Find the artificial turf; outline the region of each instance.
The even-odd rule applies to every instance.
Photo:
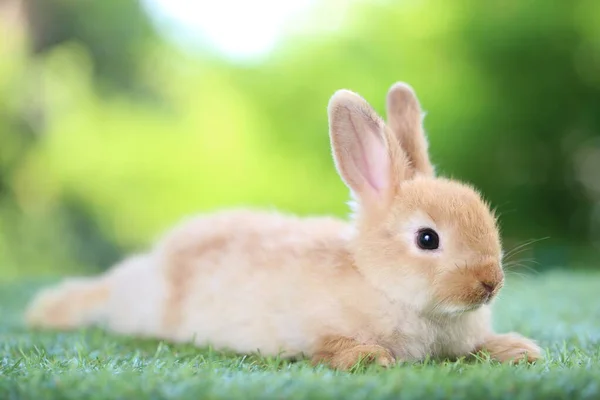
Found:
[[[198,349],[188,345],[174,345],[156,340],[144,340],[111,335],[95,328],[73,332],[44,332],[27,330],[21,323],[22,308],[41,282],[11,282],[0,285],[0,399],[239,399],[435,399],[450,398],[465,399],[600,398],[600,273],[559,271],[527,276],[511,276],[495,305],[494,324],[499,331],[514,330],[536,339],[546,351],[546,358],[534,365],[502,365],[483,359],[472,361],[427,361],[420,363],[399,365],[389,369],[360,366],[350,372],[337,372],[322,366],[314,368],[304,361],[288,362],[256,355],[236,356],[207,349]]]

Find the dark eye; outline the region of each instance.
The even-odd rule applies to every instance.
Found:
[[[439,248],[439,236],[434,230],[429,228],[425,228],[418,231],[417,236],[417,244],[421,249],[426,250],[434,250]]]

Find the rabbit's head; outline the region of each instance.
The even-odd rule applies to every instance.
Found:
[[[501,245],[496,219],[488,206],[475,189],[464,183],[436,176],[428,154],[428,145],[422,125],[422,111],[418,100],[410,85],[396,82],[390,89],[387,96],[387,125],[363,98],[349,90],[339,90],[332,96],[328,108],[331,142],[335,164],[341,177],[350,190],[353,200],[355,230],[352,245],[354,261],[361,274],[392,301],[398,301],[424,313],[452,315],[476,309],[491,302],[505,281],[501,263]]]

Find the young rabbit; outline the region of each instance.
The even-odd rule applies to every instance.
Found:
[[[516,333],[498,334],[491,327],[490,304],[504,283],[499,235],[494,215],[475,189],[456,181],[436,177],[428,155],[428,143],[422,127],[422,111],[413,89],[405,83],[395,83],[387,94],[388,126],[362,97],[348,90],[338,90],[328,104],[331,143],[336,169],[353,196],[353,214],[350,222],[326,217],[301,218],[280,213],[243,210],[226,211],[188,220],[169,233],[148,253],[132,257],[97,277],[72,279],[38,294],[26,313],[29,326],[67,329],[99,324],[116,333],[153,337],[245,353],[254,352],[292,358],[308,356],[315,362],[346,370],[362,359],[388,366],[397,362],[421,360],[427,356],[455,358],[483,350],[499,361],[537,360],[542,352],[535,342]]]

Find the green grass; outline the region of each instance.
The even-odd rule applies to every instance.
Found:
[[[40,283],[0,284],[0,399],[105,399],[178,398],[201,399],[233,399],[238,398],[289,399],[431,399],[452,397],[461,399],[600,398],[600,274],[553,272],[530,277],[516,277],[509,281],[496,305],[495,324],[499,330],[516,330],[537,339],[547,352],[547,359],[534,365],[500,365],[489,361],[429,362],[398,366],[388,370],[373,367],[361,368],[349,373],[335,372],[323,367],[312,368],[305,362],[290,363],[256,356],[237,357],[186,345],[173,345],[155,340],[144,340],[114,336],[96,329],[67,333],[29,331],[21,325],[20,314],[25,303]]]

